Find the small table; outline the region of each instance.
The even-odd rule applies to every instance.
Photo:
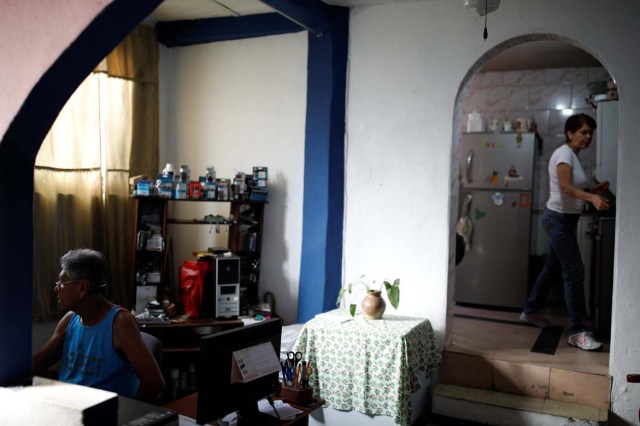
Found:
[[[197,408],[198,394],[194,393],[164,405],[164,407],[175,411],[184,416],[195,419],[197,416]],[[290,420],[280,422],[280,426],[304,426],[308,425],[308,420],[309,414],[324,405],[324,400],[315,397],[314,402],[306,406],[301,406],[290,403],[291,406],[304,412]],[[275,397],[274,400],[279,398]]]
[[[354,410],[369,415],[390,415],[398,425],[409,425],[412,417],[411,406],[411,394],[420,388],[418,373],[432,374],[438,367],[442,358],[429,320],[385,314],[382,320],[367,320],[360,316],[352,319],[346,311],[338,310],[322,315],[327,319],[317,317],[307,322],[301,331],[293,350],[302,352],[304,359],[309,360],[313,369],[309,382],[315,394],[326,401],[325,407],[348,411]]]

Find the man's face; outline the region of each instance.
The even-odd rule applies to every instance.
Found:
[[[59,279],[54,288],[54,292],[57,293],[58,299],[58,308],[64,311],[72,309],[80,298],[80,290],[79,281],[73,280],[69,277],[66,271],[63,268],[59,275]]]

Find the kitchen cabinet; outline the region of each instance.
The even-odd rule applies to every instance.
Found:
[[[617,194],[617,173],[618,151],[618,135],[619,107],[617,99],[612,101],[604,101],[597,103],[596,153],[596,164],[595,175],[599,181],[609,181],[611,193]]]
[[[615,238],[615,218],[607,216],[601,213],[595,214],[584,214],[579,220],[577,228],[577,235],[582,261],[585,267],[585,278],[584,283],[587,312],[593,323],[593,331],[597,338],[604,339],[610,339],[611,327]]]

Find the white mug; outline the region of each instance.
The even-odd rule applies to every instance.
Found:
[[[507,120],[506,119],[503,123],[503,131],[507,132],[511,132],[513,129],[513,124],[511,121]]]

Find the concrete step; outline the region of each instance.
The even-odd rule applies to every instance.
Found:
[[[593,406],[511,394],[461,386],[438,384],[433,392],[432,410],[434,414],[491,425],[503,426],[536,426],[540,425],[551,426],[588,426],[605,425],[608,417],[608,411],[607,407],[598,408]]]
[[[610,395],[611,379],[609,375],[596,374],[588,372],[574,371],[554,366],[495,359],[483,356],[449,351],[445,350],[443,354],[443,361],[439,373],[438,383],[487,391],[494,391],[507,394],[581,405],[592,407],[598,410],[607,410],[610,405]]]

